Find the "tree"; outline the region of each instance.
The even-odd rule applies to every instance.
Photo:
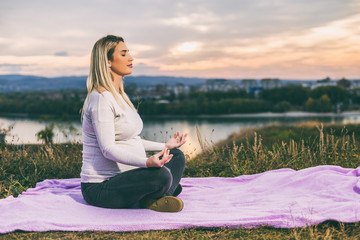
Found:
[[[318,109],[318,102],[312,98],[310,96],[307,100],[305,106],[306,104],[306,109],[309,111],[316,112]]]
[[[291,104],[287,101],[283,101],[278,103],[274,106],[274,111],[277,112],[286,112],[290,110],[291,108]]]
[[[340,79],[342,80],[337,81],[337,86],[345,88],[350,88],[352,83],[350,83],[352,82],[344,78]]]
[[[325,93],[330,99],[332,104],[343,103],[344,103],[348,102],[349,98],[349,94],[347,90],[341,87],[333,86],[321,86],[311,90],[310,94],[310,98],[311,97],[315,99],[320,99]]]
[[[8,135],[11,131],[13,128],[15,124],[12,124],[6,128],[2,128],[4,127],[0,126],[0,143],[1,144],[5,143],[5,139],[6,135]]]
[[[302,106],[308,98],[309,96],[309,88],[304,87],[296,85],[292,86],[287,86],[279,88],[267,89],[261,91],[260,94],[260,98],[271,102],[275,104],[285,101],[289,102],[292,105],[298,106]]]
[[[331,103],[330,103],[331,101],[329,97],[325,94],[324,95],[323,94],[319,100],[319,108],[320,112],[327,112],[331,111]]]
[[[306,108],[308,111],[315,112],[329,112],[333,110],[331,103],[331,99],[325,94],[324,94],[318,99],[308,98],[307,102],[306,103]]]
[[[43,129],[36,133],[38,140],[42,140],[45,144],[48,144],[53,143],[54,131],[53,133],[54,128],[54,124],[50,124]]]

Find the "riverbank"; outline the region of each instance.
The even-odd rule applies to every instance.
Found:
[[[196,118],[208,119],[215,118],[272,118],[287,117],[291,118],[298,117],[339,117],[356,116],[360,116],[360,111],[346,111],[338,113],[331,112],[323,113],[306,112],[298,111],[292,111],[288,112],[281,113],[267,112],[258,113],[244,114],[228,114],[206,115],[142,115],[143,118],[189,118],[187,119]]]
[[[274,123],[286,125],[290,125],[305,122],[340,123],[360,123],[360,112],[344,112],[340,114],[328,113],[326,114],[322,113],[292,112],[286,113],[264,113],[254,114],[216,115],[184,116],[180,117],[176,116],[153,116],[143,117],[144,126],[141,135],[143,138],[154,141],[163,142],[176,131],[184,132],[188,133],[188,142],[184,147],[184,151],[192,157],[201,152],[201,147],[198,143],[197,128],[199,129],[202,138],[207,141],[212,143],[216,143],[225,139],[231,134],[240,130],[245,130],[249,128],[259,127]],[[70,121],[52,120],[48,118],[28,118],[19,116],[14,118],[4,117],[0,117],[0,128],[6,128],[13,125],[12,129],[6,136],[5,141],[10,144],[18,144],[40,143],[35,134],[51,124],[55,124],[54,133],[54,143],[81,142],[81,124],[80,120]]]
[[[282,113],[268,112],[255,113],[243,114],[217,114],[209,115],[211,114],[189,115],[166,115],[168,114],[160,115],[141,115],[142,118],[155,118],[184,119],[192,119],[196,118],[200,119],[222,118],[267,118],[290,117],[339,117],[356,116],[360,116],[360,111],[347,111],[336,113],[332,112],[318,113],[314,112],[292,111]],[[41,119],[50,120],[59,120],[59,116],[49,114],[33,115],[25,113],[0,113],[0,117],[17,118]],[[68,115],[65,117],[69,120],[80,121],[80,115]]]

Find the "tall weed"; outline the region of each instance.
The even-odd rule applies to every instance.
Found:
[[[57,144],[35,145],[0,145],[0,198],[3,198],[12,195],[16,196],[29,187],[34,187],[37,182],[50,178],[70,178],[79,177],[82,157],[81,153],[82,145],[77,143],[70,144]]]
[[[349,130],[340,125],[326,125],[320,124],[316,126],[306,126],[302,125],[288,126],[270,126],[262,128],[249,130],[232,135],[231,137],[215,146],[207,147],[205,151],[187,163],[186,176],[196,176],[200,177],[209,176],[224,176],[228,177],[246,174],[252,174],[280,168],[291,168],[297,170],[319,165],[336,165],[351,168],[357,168],[360,164],[360,153],[359,146],[355,132],[359,132],[360,127],[356,125],[349,125]],[[284,135],[290,136],[296,133],[303,135],[303,138],[294,138],[283,139]],[[203,141],[200,137],[198,141]],[[251,138],[248,133],[252,134]]]

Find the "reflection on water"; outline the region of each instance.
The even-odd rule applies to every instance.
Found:
[[[360,123],[360,116],[357,114],[349,114],[342,116],[338,116],[316,117],[312,116],[270,117],[244,117],[222,118],[218,117],[206,118],[149,118],[143,118],[144,126],[141,136],[149,140],[164,142],[172,136],[177,131],[184,133],[188,133],[187,143],[181,148],[185,153],[193,156],[200,151],[200,147],[196,131],[196,126],[198,126],[202,139],[210,143],[214,143],[227,138],[232,133],[248,128],[257,127],[276,122],[283,124],[289,124],[312,121],[316,121],[326,123],[341,123],[345,124],[354,123]],[[5,128],[13,124],[15,124],[9,136],[6,136],[6,142],[15,144],[32,143],[42,143],[36,138],[36,133],[52,122],[50,121],[39,121],[34,119],[18,118],[0,117],[0,128]],[[61,124],[53,122],[56,126],[54,130],[55,133],[54,142],[81,142],[81,122],[61,123]],[[69,131],[71,125],[74,127],[74,131]]]

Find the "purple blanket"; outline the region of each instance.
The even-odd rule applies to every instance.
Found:
[[[46,180],[37,184],[36,188],[29,189],[17,198],[10,197],[0,200],[0,233],[5,233],[17,230],[32,231],[47,231],[51,230],[72,231],[98,230],[109,231],[132,231],[187,228],[196,227],[229,227],[233,228],[261,226],[265,225],[284,228],[298,227],[316,224],[328,220],[334,220],[342,222],[356,222],[360,220],[360,167],[356,169],[347,169],[336,166],[320,166],[297,171],[290,169],[280,169],[253,175],[247,175],[231,178],[182,178],[183,191],[179,197],[184,201],[184,210],[178,213],[161,213],[145,209],[105,209],[91,206],[85,203],[80,192],[80,179]]]

